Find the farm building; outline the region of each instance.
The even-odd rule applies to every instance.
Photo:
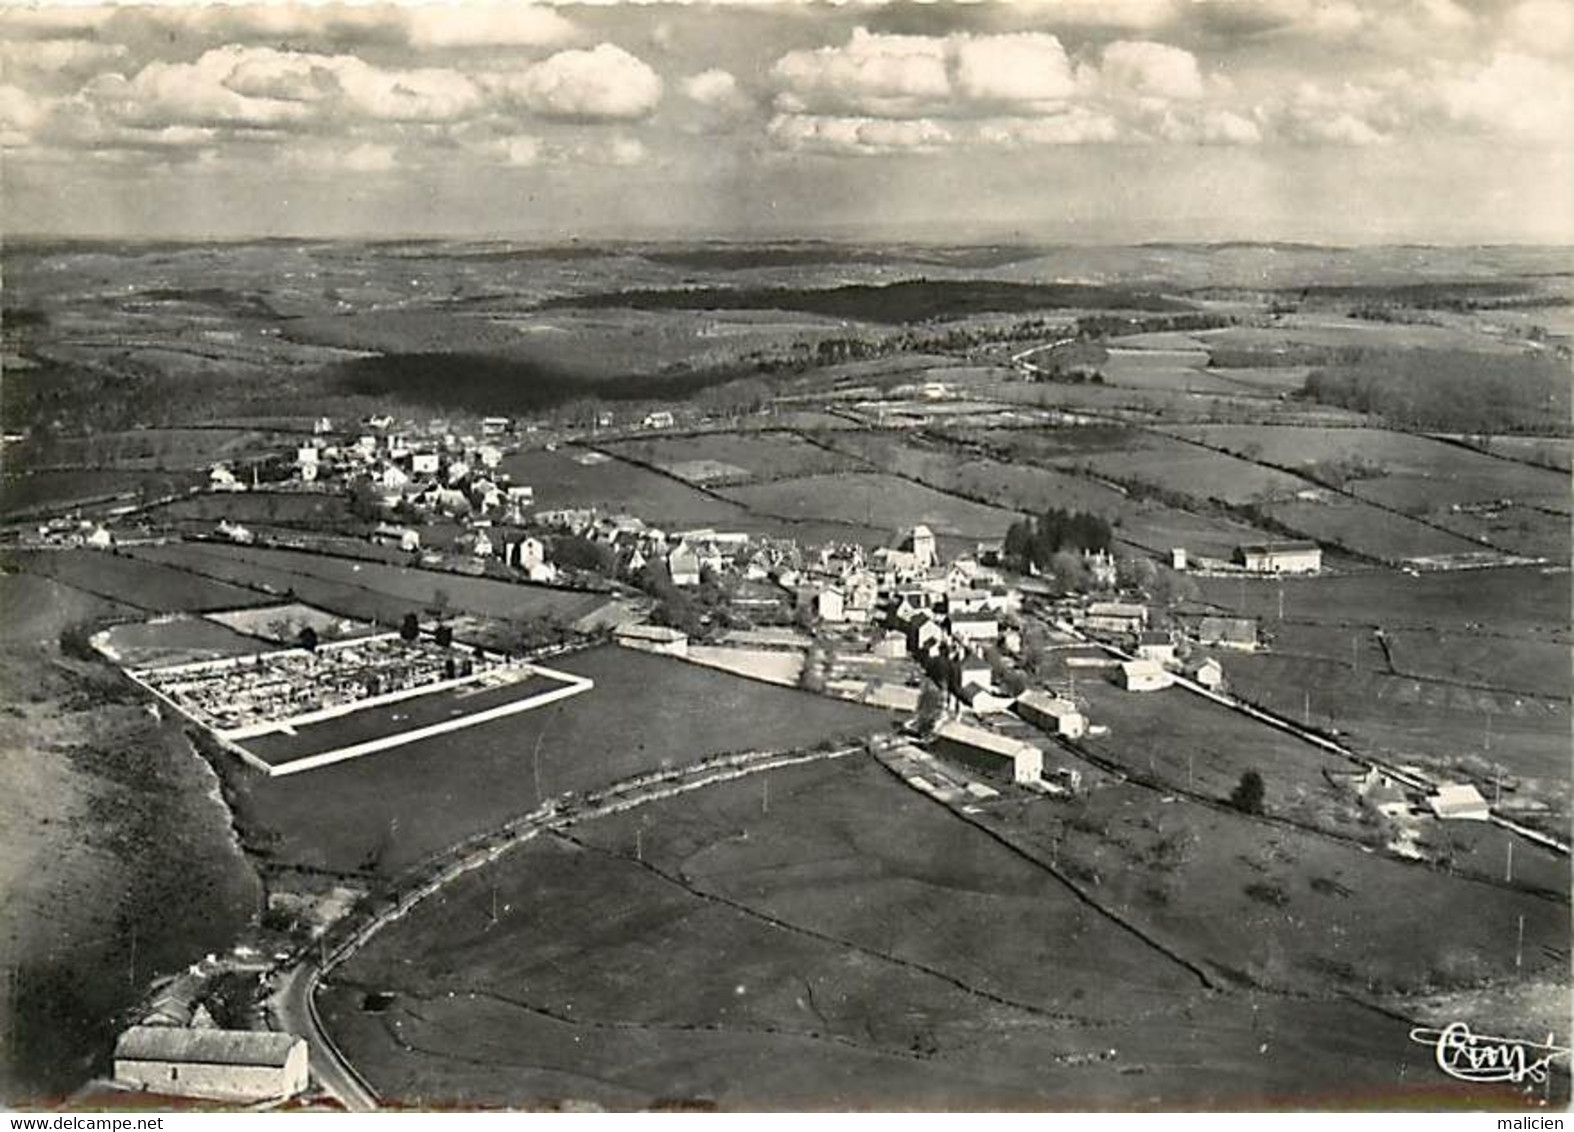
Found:
[[[1171,549],[1171,568],[1176,571],[1185,571],[1188,567],[1188,553],[1185,547],[1176,547]]]
[[[1317,543],[1305,541],[1286,541],[1281,542],[1241,545],[1237,551],[1238,562],[1250,572],[1304,574],[1320,572],[1322,564],[1322,551]]]
[[[1167,631],[1156,630],[1146,630],[1136,635],[1136,653],[1141,659],[1151,660],[1164,665],[1171,665],[1177,662],[1175,642]]]
[[[1436,792],[1426,797],[1426,805],[1438,819],[1487,821],[1490,815],[1488,805],[1484,798],[1473,785],[1459,783],[1445,783],[1438,788]]]
[[[1204,616],[1197,621],[1194,632],[1196,640],[1203,645],[1214,646],[1248,652],[1254,652],[1259,646],[1258,624],[1256,620],[1251,618],[1212,616]]]
[[[1155,660],[1139,659],[1122,663],[1120,667],[1120,684],[1125,690],[1141,692],[1159,690],[1169,687],[1172,682],[1172,676]]]
[[[663,429],[673,427],[675,422],[673,414],[669,411],[654,411],[647,414],[642,423],[643,427],[647,429]]]
[[[1086,734],[1087,723],[1086,718],[1072,701],[1035,688],[1017,697],[1016,711],[1023,719],[1052,734],[1074,739]]]
[[[166,1095],[232,1100],[263,1100],[291,1097],[305,1090],[308,1082],[308,1048],[305,1040],[286,1033],[135,1025],[122,1033],[115,1044],[114,1075],[118,1083]]]
[[[1222,687],[1224,680],[1224,675],[1222,666],[1215,658],[1204,658],[1192,667],[1189,674],[1195,682],[1205,688],[1212,690],[1217,690]]]
[[[990,776],[1025,784],[1039,780],[1043,772],[1043,755],[1040,749],[1030,744],[949,719],[936,727],[932,746],[936,753]]]
[[[1144,605],[1116,602],[1095,602],[1088,607],[1081,620],[1082,628],[1093,631],[1121,634],[1131,634],[1143,631],[1147,627],[1148,611]]]
[[[683,657],[687,656],[688,638],[683,632],[673,628],[644,624],[632,624],[618,626],[614,631],[614,640],[621,646],[647,652]]]

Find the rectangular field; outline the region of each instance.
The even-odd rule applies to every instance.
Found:
[[[768,481],[807,475],[836,473],[863,469],[863,463],[828,451],[788,432],[717,433],[691,436],[617,441],[607,447],[619,454],[658,467],[691,482],[711,483],[721,479]],[[705,474],[706,465],[734,468],[743,475]]]
[[[449,609],[504,620],[554,615],[572,621],[604,603],[602,595],[580,593],[368,561],[359,561],[292,550],[213,543],[182,543],[136,549],[133,553],[149,562],[166,563],[207,576],[268,586],[273,594],[290,596],[353,618],[393,623],[409,612],[427,611],[445,603]]]
[[[270,598],[260,591],[204,576],[200,573],[127,553],[112,553],[94,550],[68,550],[62,551],[16,552],[13,561],[24,571],[51,578],[84,592],[151,612],[178,612],[218,610],[265,604]]]

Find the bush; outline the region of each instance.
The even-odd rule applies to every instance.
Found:
[[[1242,812],[1252,814],[1262,814],[1264,810],[1265,787],[1260,774],[1254,770],[1247,770],[1242,776],[1229,798],[1230,804]]]

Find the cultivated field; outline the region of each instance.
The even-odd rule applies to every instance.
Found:
[[[262,593],[173,566],[161,565],[157,560],[95,550],[16,552],[12,559],[19,569],[55,580],[96,596],[151,612],[200,611],[226,609],[262,604],[268,599]]]
[[[862,735],[882,728],[887,716],[869,709],[680,662],[609,646],[557,660],[554,667],[594,680],[594,690],[546,707],[288,778],[244,780],[240,806],[254,841],[272,861],[348,871],[395,871],[433,852],[533,809],[545,797],[592,788],[645,771],[690,764],[716,753],[809,746],[835,736]]]
[[[572,620],[589,613],[606,601],[602,596],[366,561],[358,561],[289,550],[210,543],[183,543],[135,549],[134,554],[150,563],[163,563],[207,577],[231,580],[269,589],[269,594],[293,597],[354,619],[395,623],[406,613],[443,609],[505,620],[549,616]],[[256,605],[264,595],[252,594]]]

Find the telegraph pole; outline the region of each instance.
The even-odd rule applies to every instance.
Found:
[[[1507,855],[1505,879],[1508,882],[1512,882],[1513,851],[1514,843],[1510,839],[1507,843]]]
[[[1518,917],[1518,936],[1517,940],[1515,965],[1516,973],[1520,973],[1522,966],[1524,931],[1524,916],[1522,912]]]

